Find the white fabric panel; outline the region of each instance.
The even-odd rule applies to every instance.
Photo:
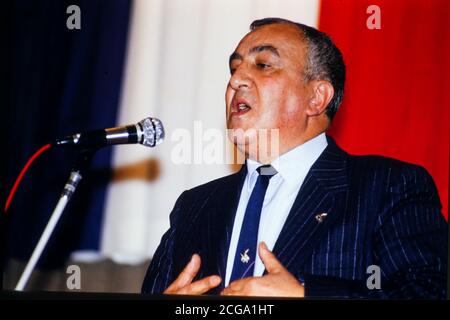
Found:
[[[225,131],[225,107],[224,98],[226,85],[229,77],[228,58],[240,40],[248,31],[249,24],[255,19],[269,16],[286,18],[313,26],[317,24],[319,0],[255,0],[251,1],[235,0],[135,0],[133,5],[125,70],[118,124],[134,123],[148,116],[160,118],[165,126],[166,138],[164,143],[153,149],[137,146],[119,146],[114,149],[113,162],[119,177],[109,186],[103,229],[101,253],[112,258],[118,262],[137,263],[152,256],[163,234],[169,225],[169,214],[177,198],[182,191],[232,172],[231,166],[224,164],[176,164],[171,161],[172,149],[180,142],[170,139],[176,129],[183,128],[190,131],[193,137],[194,121],[201,121],[203,132],[211,127]],[[135,166],[146,167],[147,162],[157,163],[159,173],[156,178],[144,179],[132,174],[120,174]]]

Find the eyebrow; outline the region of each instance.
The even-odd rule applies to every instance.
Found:
[[[256,46],[250,49],[249,52],[250,54],[255,53],[259,53],[263,51],[269,51],[275,55],[279,57],[280,56],[278,51],[274,46],[270,45],[258,45],[260,46]]]
[[[259,53],[264,51],[268,51],[277,56],[278,57],[280,57],[280,55],[278,51],[274,46],[270,45],[259,45],[254,47],[249,50],[249,54]],[[230,55],[229,60],[229,65],[231,65],[231,62],[234,60],[243,60],[243,56],[236,52],[234,52]]]

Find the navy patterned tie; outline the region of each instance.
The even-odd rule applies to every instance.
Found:
[[[232,272],[230,279],[230,283],[235,280],[251,276],[253,276],[257,248],[257,244],[259,224],[263,203],[270,178],[274,176],[277,172],[271,165],[265,165],[259,167],[257,170],[259,174],[257,181],[254,187],[247,205],[243,222],[241,228],[238,245],[236,251]]]

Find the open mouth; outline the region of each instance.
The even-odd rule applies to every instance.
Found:
[[[233,101],[231,109],[231,113],[230,115],[231,117],[235,116],[239,116],[244,114],[251,110],[251,108],[250,104],[246,101],[242,99],[238,99],[235,101]]]

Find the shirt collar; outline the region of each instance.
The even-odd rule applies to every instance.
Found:
[[[321,134],[313,138],[283,154],[272,162],[271,164],[277,171],[280,176],[289,184],[294,185],[302,181],[302,177],[304,178],[314,163],[326,147],[327,145],[327,141],[325,133],[321,133]],[[263,164],[248,158],[246,163],[248,174],[250,177],[255,174],[257,174],[256,169]]]

